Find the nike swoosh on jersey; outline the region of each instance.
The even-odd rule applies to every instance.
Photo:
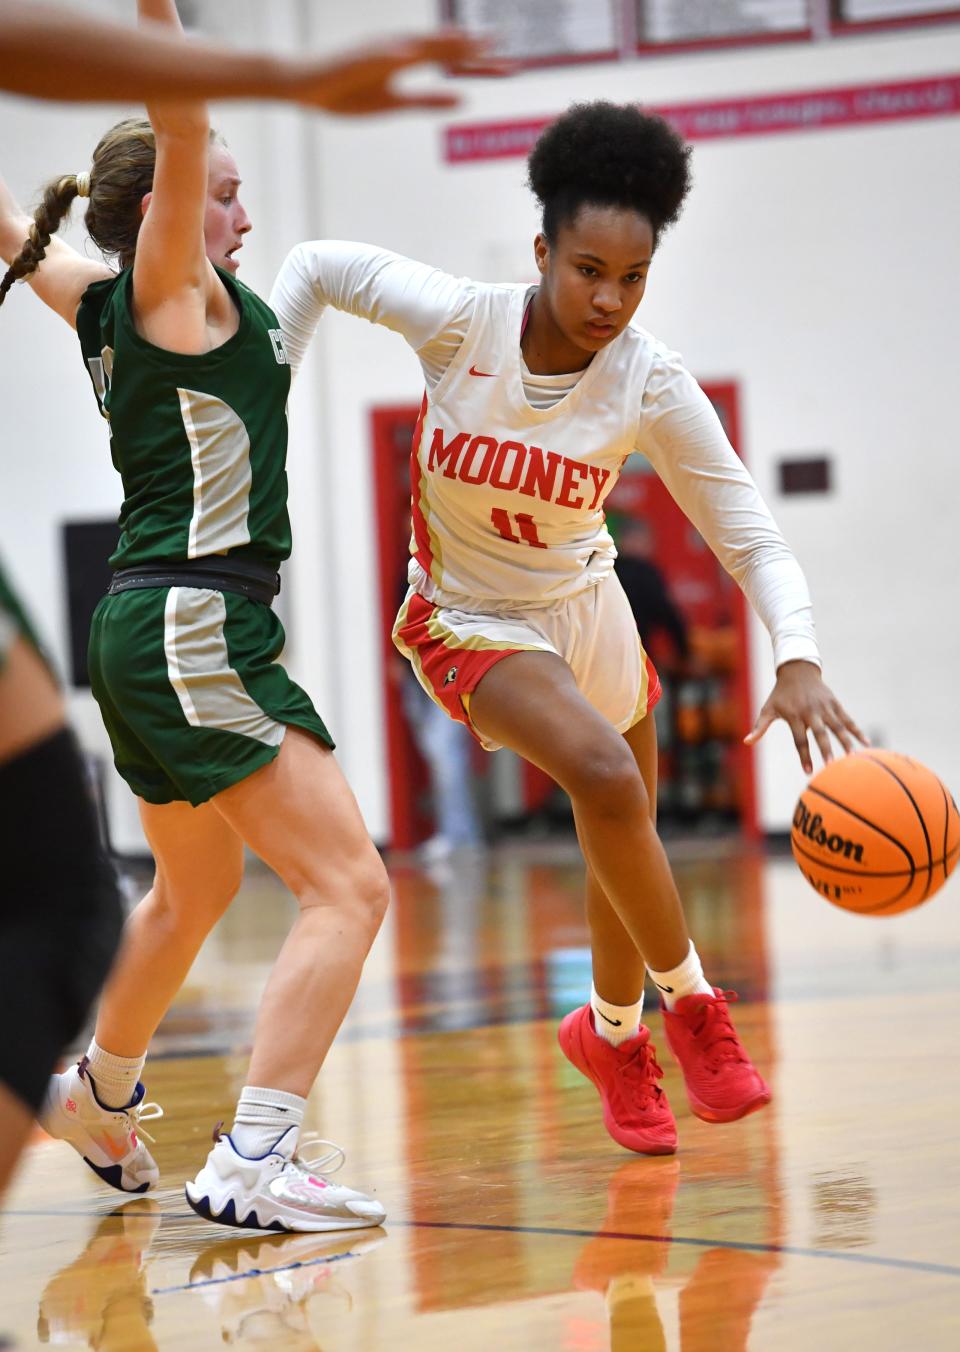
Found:
[[[469,370],[469,375],[479,377],[495,378],[497,373],[489,373],[478,370],[474,365]]]

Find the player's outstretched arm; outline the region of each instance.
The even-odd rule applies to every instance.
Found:
[[[424,63],[464,66],[484,55],[482,45],[458,32],[389,40],[335,60],[295,59],[256,53],[223,52],[207,42],[185,41],[161,27],[136,30],[59,6],[0,0],[0,88],[29,96],[60,101],[129,102],[150,99],[213,98],[265,98],[296,102],[347,116],[404,109],[452,107],[459,100],[451,93],[402,93],[393,88],[394,77],[403,70]]]
[[[764,704],[754,727],[744,740],[747,745],[755,745],[775,720],[782,718],[789,727],[805,773],[812,773],[813,767],[807,733],[812,733],[825,763],[832,759],[830,732],[848,753],[854,750],[854,739],[867,746],[869,741],[824,682],[819,668],[811,662],[798,660],[785,663],[778,669],[775,687]]]
[[[303,63],[299,72],[293,75],[293,93],[286,96],[301,103],[339,115],[350,116],[407,110],[433,110],[450,108],[459,104],[459,97],[451,92],[403,92],[395,87],[395,78],[406,70],[425,64],[436,64],[467,71],[483,58],[485,47],[483,43],[460,32],[450,30],[430,35],[389,39],[345,54],[327,63]],[[508,69],[487,64],[489,70]]]
[[[867,740],[822,680],[809,591],[801,569],[751,477],[730,444],[713,408],[680,360],[672,354],[663,358],[648,380],[644,398],[643,440],[638,444],[683,511],[742,590],[771,636],[777,675],[776,685],[745,741],[752,746],[779,717],[788,723],[805,772],[813,772],[808,736],[811,732],[825,760],[832,759],[830,733],[847,752],[854,749],[853,739]]]
[[[469,325],[470,303],[462,281],[439,270],[375,246],[336,240],[315,240],[295,245],[284,262],[271,291],[269,305],[278,315],[291,368],[296,374],[324,311],[328,306],[398,332],[422,359],[427,345],[445,347],[445,353],[432,353],[445,366],[451,360]]]
[[[155,134],[156,154],[152,191],[144,198],[145,208],[133,268],[133,284],[140,321],[173,303],[177,308],[166,320],[165,326],[173,329],[171,336],[149,332],[150,340],[174,348],[178,330],[189,351],[194,343],[205,339],[207,302],[211,292],[223,286],[206,257],[204,239],[204,217],[207,198],[209,122],[206,104],[202,98],[186,98],[167,101],[147,98],[147,113]],[[137,11],[141,24],[161,24],[185,48],[182,29],[174,0],[138,0]]]

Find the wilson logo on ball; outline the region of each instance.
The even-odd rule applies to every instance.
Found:
[[[834,854],[842,854],[845,859],[852,859],[857,863],[862,863],[864,846],[837,833],[828,833],[824,827],[821,814],[811,814],[802,798],[797,802],[792,825],[797,832],[819,846],[824,847]]]

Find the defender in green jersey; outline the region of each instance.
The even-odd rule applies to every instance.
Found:
[[[115,880],[101,850],[80,756],[64,721],[63,705],[30,623],[0,571],[0,852],[5,864],[4,906],[0,910],[0,948],[15,955],[0,983],[0,1022],[24,1033],[0,1045],[0,1195],[8,1180],[45,1094],[51,1068],[78,1028],[117,945],[121,913]],[[267,61],[268,67],[199,47],[174,68],[166,51],[178,38],[131,33],[52,11],[34,19],[19,5],[15,16],[5,13],[11,87],[45,97],[129,98],[129,89],[170,97],[232,80],[228,94],[268,92],[346,113],[453,104],[454,97],[392,90],[392,75],[423,60],[456,61],[475,53],[475,43],[460,35],[397,40],[338,62]],[[26,220],[0,179],[0,255],[11,265],[0,283],[0,305],[16,278],[30,276],[34,290],[72,325],[83,288],[113,290],[106,272],[49,238],[72,197],[87,192],[90,175],[71,176],[52,184],[34,224]],[[326,739],[309,701],[272,661],[282,645],[282,632],[266,606],[236,603],[249,592],[249,570],[244,591],[221,595],[225,616],[215,662],[225,657],[256,700],[280,708],[269,739],[296,722]],[[80,1095],[101,1139],[113,1142],[119,1179],[139,1154],[128,1150],[131,1122],[142,1109],[142,1090],[129,1096],[101,1074],[101,1101],[130,1104],[114,1114],[100,1107],[88,1073]],[[105,716],[119,732],[153,700],[164,679],[151,667],[152,645],[143,662],[129,663],[142,679],[141,689],[108,687],[104,670],[100,697]],[[194,546],[209,547],[210,532],[220,530],[217,438],[201,407],[200,426],[206,429],[203,490],[189,519],[196,524]],[[208,761],[233,777],[236,750],[264,733],[264,719],[243,708],[240,726],[221,726],[205,730]],[[268,486],[270,467],[282,474],[282,458],[265,453],[254,491],[267,505],[263,520],[253,511],[255,540],[271,554],[286,531],[286,513]],[[133,625],[136,591],[99,622],[102,666],[124,675],[113,647]],[[199,831],[188,832],[181,853],[203,846],[223,858],[225,837],[212,831],[208,812]],[[201,685],[194,685],[187,703],[210,712],[204,693],[219,681],[204,658]],[[175,26],[175,12],[165,0],[143,0],[143,16]],[[99,215],[109,235],[122,194],[108,183]],[[349,1224],[356,1224],[365,1200],[345,1189],[328,1189],[327,1197],[354,1201]],[[274,1174],[298,1175],[292,1149],[272,1159]],[[169,779],[161,793],[190,797],[184,781]],[[344,824],[341,804],[328,813],[334,834]],[[170,753],[189,762],[198,754],[196,737],[188,754],[173,746]],[[178,850],[156,843],[161,868]],[[216,792],[220,780],[208,773],[199,792]],[[152,721],[163,727],[175,714],[160,708]],[[253,296],[245,305],[237,291],[239,308],[253,312],[261,305]],[[161,589],[154,587],[142,599],[147,612]],[[56,822],[56,849],[50,850],[49,823]],[[187,411],[196,430],[196,404],[187,399]],[[271,438],[257,434],[255,444],[266,449]],[[180,670],[180,643],[173,642],[174,661]],[[312,1018],[314,1002],[305,999],[305,1017]],[[175,888],[175,870],[166,869],[168,885]],[[134,753],[127,777],[139,774]],[[138,216],[142,202],[135,193],[131,203]],[[34,270],[50,248],[42,275]],[[289,539],[274,556],[286,557]],[[145,482],[146,501],[157,501]],[[248,663],[253,650],[265,660]]]
[[[273,574],[291,550],[285,465],[290,374],[277,321],[267,305],[222,268],[216,271],[236,312],[237,330],[215,350],[198,354],[170,352],[151,343],[138,332],[131,312],[133,269],[89,286],[77,313],[77,332],[101,411],[110,423],[112,457],[124,483],[120,541],[110,563],[137,576],[142,585],[103,598],[94,615],[90,640],[91,684],[111,739],[116,766],[138,797],[156,805],[184,799],[196,807],[276,757],[287,725],[297,725],[332,747],[332,739],[308,697],[277,662],[285,643],[282,625],[270,607],[245,595],[200,585],[150,587],[151,567],[171,568],[188,585],[193,577],[176,566],[205,561],[213,579],[236,559]]]
[[[84,294],[76,317],[77,333],[102,413],[109,420],[112,458],[123,479],[124,500],[120,515],[121,540],[110,562],[116,567],[228,554],[234,557],[254,557],[276,568],[291,550],[285,465],[287,445],[286,405],[291,379],[277,319],[270,307],[223,268],[216,268],[235,316],[235,332],[216,349],[198,354],[166,351],[139,334],[131,311],[134,273],[129,267],[119,275],[91,285]]]
[[[150,111],[150,122],[123,121],[102,137],[89,174],[63,176],[48,187],[26,243],[0,285],[0,302],[14,276],[29,276],[33,289],[79,331],[84,358],[110,426],[113,459],[123,481],[122,535],[109,594],[97,609],[91,637],[91,677],[122,773],[138,795],[144,831],[158,863],[153,887],[129,918],[122,951],[104,991],[94,1039],[80,1063],[50,1081],[41,1116],[48,1133],[70,1143],[104,1181],[128,1193],[156,1185],[160,1171],[135,1129],[139,1118],[162,1113],[145,1101],[140,1075],[150,1040],[207,934],[241,885],[245,845],[276,870],[298,898],[300,912],[266,987],[248,1077],[230,1134],[220,1137],[186,1198],[205,1217],[251,1228],[326,1231],[377,1225],[386,1215],[379,1201],[315,1177],[296,1155],[307,1095],[348,1007],[389,898],[386,875],[315,709],[278,663],[284,633],[269,604],[278,586],[276,568],[290,550],[284,461],[289,370],[270,308],[235,281],[238,251],[250,224],[238,197],[239,173],[227,149],[211,137],[203,105],[167,103]],[[347,112],[393,106],[383,61],[363,59],[336,72]],[[119,276],[52,237],[75,196],[89,194],[87,233],[120,264]],[[173,0],[137,0],[142,17],[178,26]],[[0,221],[11,200],[0,184]]]

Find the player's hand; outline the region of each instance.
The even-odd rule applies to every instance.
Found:
[[[789,725],[804,772],[812,774],[813,766],[807,733],[812,733],[825,763],[833,759],[833,752],[829,734],[833,735],[847,753],[854,750],[854,739],[867,746],[869,741],[823,681],[819,668],[815,664],[804,661],[790,661],[778,668],[776,685],[761,710],[754,728],[744,739],[746,744],[754,746],[779,717]]]
[[[341,115],[361,115],[408,109],[442,109],[456,106],[460,98],[454,93],[401,92],[394,87],[394,77],[407,69],[427,63],[440,65],[465,73],[490,67],[489,44],[458,31],[451,30],[430,35],[397,38],[363,48],[332,62],[303,62],[294,81],[293,94],[297,101]]]

